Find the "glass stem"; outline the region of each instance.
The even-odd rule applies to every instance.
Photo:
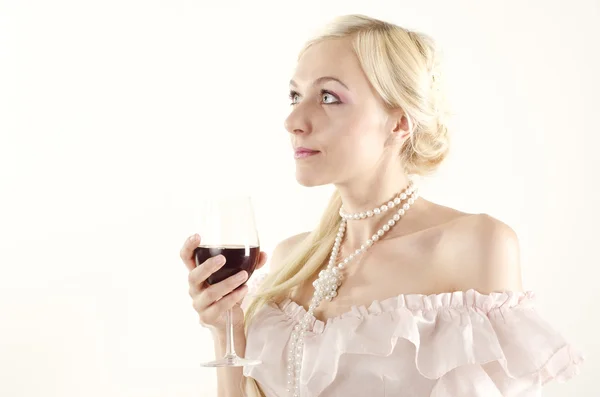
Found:
[[[232,311],[230,308],[226,313],[226,333],[227,331],[226,340],[226,357],[235,357],[236,355],[234,347],[233,333],[233,326]]]

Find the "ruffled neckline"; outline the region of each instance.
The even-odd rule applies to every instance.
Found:
[[[474,289],[446,292],[432,294],[405,293],[381,300],[373,300],[369,305],[352,305],[350,310],[329,318],[324,321],[318,319],[310,315],[308,332],[320,334],[331,324],[351,318],[360,319],[402,309],[408,310],[413,313],[421,312],[464,309],[472,309],[486,314],[494,310],[503,310],[516,307],[529,308],[534,306],[535,294],[532,290],[495,292],[485,294]],[[279,303],[275,305],[292,319],[298,322],[306,315],[307,311],[304,307],[290,298],[286,298]]]
[[[323,321],[312,318],[305,341],[304,360],[307,364],[299,379],[304,394],[317,396],[344,389],[344,395],[364,395],[371,386],[369,382],[389,381],[389,386],[399,389],[404,383],[420,396],[449,397],[459,395],[483,395],[488,396],[521,395],[526,391],[538,394],[539,388],[553,379],[563,382],[578,374],[585,357],[535,311],[533,291],[509,291],[484,294],[473,289],[463,291],[445,292],[434,294],[402,294],[363,305],[351,306],[350,310]],[[285,388],[286,356],[294,327],[307,312],[303,307],[288,297],[279,303],[271,302],[257,314],[249,329],[246,350],[248,356],[263,360],[266,366],[250,367],[244,374],[265,385],[273,385],[271,396],[282,394]],[[362,371],[362,378],[348,377],[348,370]],[[395,377],[398,372],[406,374],[406,378]],[[284,379],[279,385],[277,379]]]

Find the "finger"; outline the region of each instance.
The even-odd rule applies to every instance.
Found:
[[[205,311],[206,318],[216,318],[235,306],[238,301],[242,300],[248,291],[248,285],[243,285],[243,286],[209,306]]]
[[[199,294],[198,301],[199,307],[207,307],[233,291],[247,280],[249,274],[245,271],[241,271],[216,284],[211,285],[205,289]]]
[[[204,262],[189,272],[188,277],[188,281],[190,288],[191,293],[201,291],[203,285],[208,278],[225,264],[226,260],[223,255],[218,255],[208,259]]]
[[[199,246],[200,242],[200,237],[198,234],[194,234],[187,239],[186,240],[180,251],[180,256],[186,267],[190,271],[197,267],[196,266],[194,255],[194,250]]]
[[[260,269],[266,262],[268,257],[266,252],[261,251],[259,255],[259,259],[255,269],[256,270]]]

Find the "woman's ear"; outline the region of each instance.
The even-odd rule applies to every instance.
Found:
[[[394,114],[392,119],[394,123],[391,132],[394,141],[401,144],[410,137],[412,126],[408,116],[401,110],[400,110]]]

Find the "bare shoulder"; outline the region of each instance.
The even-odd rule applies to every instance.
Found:
[[[519,242],[517,234],[509,225],[487,214],[483,213],[464,216],[455,226],[452,239],[455,247],[452,263],[458,273],[464,275],[463,279],[459,282],[461,289],[468,289],[473,288],[482,293],[499,292],[511,290],[522,291],[522,285]]]
[[[287,255],[300,243],[311,233],[309,232],[306,232],[288,237],[277,244],[273,251],[272,256],[271,254],[270,269],[271,271],[275,270],[280,266]]]

